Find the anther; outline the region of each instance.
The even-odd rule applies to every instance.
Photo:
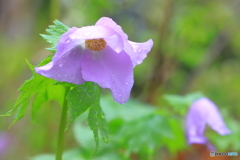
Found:
[[[104,47],[105,49],[107,44],[106,41],[104,39],[100,38],[101,39],[93,39],[85,40],[85,47],[89,49],[89,50],[96,51],[100,51],[104,49]]]

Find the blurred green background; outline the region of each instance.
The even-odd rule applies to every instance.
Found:
[[[51,53],[44,49],[50,46],[38,35],[45,32],[54,19],[58,19],[68,26],[80,27],[94,24],[98,19],[104,16],[111,18],[121,26],[131,41],[144,42],[151,38],[154,42],[154,46],[143,63],[135,68],[135,83],[131,94],[132,100],[127,104],[120,107],[108,97],[109,92],[105,91],[102,105],[110,125],[110,139],[109,146],[100,145],[104,151],[100,151],[96,158],[106,154],[104,160],[127,159],[135,160],[156,159],[186,159],[190,157],[197,157],[200,152],[192,146],[187,146],[184,136],[184,120],[186,111],[181,111],[182,103],[176,107],[163,98],[165,94],[183,95],[194,92],[201,92],[218,105],[228,127],[232,130],[233,134],[223,137],[208,129],[207,134],[213,144],[221,151],[240,151],[240,129],[239,124],[240,106],[240,16],[240,0],[234,0],[122,0],[10,0],[0,0],[0,66],[1,70],[0,83],[0,114],[4,114],[12,108],[19,94],[17,90],[25,80],[31,78],[31,72],[26,63],[26,59],[36,66],[40,61]],[[43,106],[38,114],[36,123],[31,122],[31,107],[29,107],[27,115],[8,130],[14,116],[6,117],[0,117],[0,132],[8,135],[9,139],[7,149],[2,156],[4,160],[25,160],[43,153],[54,153],[60,115],[60,108],[58,102],[50,101]],[[91,149],[87,147],[89,143],[78,138],[84,128],[83,126],[78,133],[75,126],[80,126],[78,121],[67,131],[65,149],[79,148],[68,154],[77,155],[81,153],[88,157],[94,149],[94,143]],[[135,131],[125,135],[125,131],[131,131],[132,127],[145,122],[134,135]],[[142,139],[143,142],[152,140],[154,144],[149,142],[146,146],[136,143]],[[133,113],[138,115],[132,121],[124,119],[124,117],[131,117]],[[117,112],[132,113],[116,116],[112,116]],[[135,136],[139,137],[130,144],[126,143]],[[155,136],[148,135],[148,130]],[[151,123],[155,126],[150,127]],[[84,147],[86,152],[82,151]],[[139,146],[139,148],[132,147]]]

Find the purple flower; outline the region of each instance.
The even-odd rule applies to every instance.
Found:
[[[10,140],[10,136],[5,132],[0,132],[0,159],[4,158],[5,157],[7,152],[9,148]]]
[[[231,133],[231,132],[226,126],[219,112],[217,107],[213,102],[208,99],[203,97],[193,102],[187,115],[186,122],[186,132],[188,144],[192,144],[194,143],[201,144],[205,144],[210,148],[208,149],[213,149],[213,146],[209,143],[207,139],[204,135],[204,131],[207,123],[213,130],[214,130],[220,134],[221,135],[226,135]]]
[[[148,52],[151,50],[153,43],[151,39],[143,43],[130,42],[127,35],[123,32],[122,28],[111,19],[106,17],[102,17],[94,26],[88,26],[80,28],[73,27],[61,36],[57,46],[57,50],[51,62],[44,66],[34,68],[37,73],[46,77],[54,79],[58,81],[63,81],[75,84],[82,84],[86,81],[91,81],[96,83],[101,87],[110,89],[116,102],[123,104],[126,103],[130,96],[130,92],[133,85],[133,68],[142,62],[146,57]]]

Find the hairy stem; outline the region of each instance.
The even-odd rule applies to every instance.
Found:
[[[56,160],[62,160],[63,145],[64,137],[64,133],[66,124],[67,114],[68,107],[67,105],[67,101],[66,97],[68,92],[70,88],[68,87],[66,87],[64,98],[64,100],[62,110],[60,123],[58,135],[57,147],[56,154]]]

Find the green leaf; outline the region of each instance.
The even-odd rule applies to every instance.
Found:
[[[32,119],[35,123],[36,121],[36,115],[40,108],[43,104],[45,102],[48,100],[48,95],[46,91],[46,88],[42,88],[44,89],[39,90],[36,95],[33,102],[32,107]]]
[[[49,35],[44,34],[40,34],[45,40],[51,44],[51,48],[47,48],[48,50],[52,52],[56,52],[56,47],[60,38],[63,33],[68,32],[66,31],[70,28],[69,27],[65,25],[61,22],[57,20],[55,20],[54,23],[54,25],[50,25],[48,30],[47,28],[46,31]]]
[[[99,147],[99,138],[98,131],[100,131],[102,137],[105,142],[109,141],[108,140],[108,128],[106,120],[100,106],[100,90],[97,84],[96,84],[92,82],[85,82],[84,84],[76,86],[76,87],[71,90],[70,91],[67,96],[68,103],[70,107],[70,118],[66,128],[67,129],[72,122],[79,116],[84,113],[88,108],[89,110],[88,119],[88,123],[90,127],[90,128],[93,132],[96,145],[96,147],[95,154]]]
[[[27,80],[19,89],[20,92],[21,90],[21,93],[14,106],[13,109],[6,113],[4,116],[8,116],[12,114],[15,110],[17,110],[13,123],[10,125],[12,125],[17,122],[17,121],[23,117],[27,109],[28,105],[30,101],[30,98],[40,89],[43,82],[47,78],[40,76],[32,76],[31,79]]]
[[[25,81],[23,85],[20,87],[18,91],[21,91],[20,95],[15,104],[12,110],[9,111],[4,115],[1,116],[7,116],[11,115],[15,110],[16,112],[16,114],[12,124],[10,125],[12,125],[22,118],[25,114],[30,101],[32,96],[33,96],[36,94],[37,94],[36,98],[33,102],[33,112],[32,110],[33,119],[34,121],[36,113],[40,107],[45,101],[49,100],[50,99],[46,97],[46,93],[45,92],[46,88],[53,84],[55,81],[56,80],[49,79],[40,75],[36,74],[34,71],[34,66],[32,65],[27,61],[27,63],[29,67],[33,73],[33,75],[30,79]],[[52,56],[48,56],[47,58],[42,61],[41,62],[38,66],[47,64],[48,63],[51,61]],[[52,89],[53,91],[56,89]]]
[[[66,87],[74,88],[78,86],[77,84],[67,83],[69,82],[62,82],[58,81],[53,84],[55,85],[62,85]]]
[[[114,140],[117,143],[121,142],[121,146],[126,148],[126,153],[125,153],[127,157],[133,152],[137,153],[141,151],[142,153],[145,152],[149,152],[149,154],[153,154],[153,151],[163,145],[163,139],[166,138],[173,138],[173,134],[170,127],[169,119],[167,116],[161,115],[151,114],[149,115],[129,122],[125,122],[118,132],[116,136],[115,134]]]
[[[103,141],[107,143],[108,141],[108,127],[107,122],[105,118],[104,114],[100,106],[99,101],[98,104],[93,105],[90,109],[89,112],[88,119],[88,123],[90,127],[90,128],[93,132],[96,145],[96,149],[94,153],[95,154],[99,148],[99,136],[98,131],[100,131]]]
[[[171,138],[165,138],[164,140],[168,149],[171,154],[171,155],[175,155],[178,151],[186,149],[187,147],[185,136],[185,134],[182,126],[183,122],[182,124],[182,119],[173,118],[172,117],[169,121],[174,138],[173,139]]]
[[[37,67],[46,65],[47,64],[52,61],[52,59],[53,55],[50,55],[47,57],[38,64],[40,65],[37,65]]]
[[[87,82],[81,85],[77,85],[76,87],[69,91],[68,95],[67,96],[68,104],[70,107],[70,118],[66,128],[67,129],[72,122],[79,116],[83,113],[90,107],[95,104],[98,103],[100,95],[99,88],[94,83],[90,82]]]
[[[64,92],[64,87],[60,85],[59,86],[55,85],[54,86],[55,80],[51,79],[44,78],[44,80],[41,84],[41,88],[36,92],[36,96],[34,98],[32,106],[32,119],[35,123],[36,121],[36,115],[39,110],[44,103],[50,100],[54,100],[56,101],[61,105],[63,104]],[[39,74],[38,76],[40,76]]]
[[[168,101],[171,106],[172,106],[175,111],[182,115],[185,115],[189,107],[193,102],[194,101],[202,97],[204,97],[204,95],[200,92],[194,92],[196,93],[191,93],[184,96],[176,95],[169,95],[171,94],[164,95],[164,99]]]
[[[38,64],[40,65],[37,65],[37,67],[45,65],[52,61],[52,59],[53,55],[50,55],[47,57]],[[31,64],[30,63],[26,58],[26,62],[28,65],[34,76],[35,75],[39,75],[37,74],[36,73],[34,70],[35,66]]]

